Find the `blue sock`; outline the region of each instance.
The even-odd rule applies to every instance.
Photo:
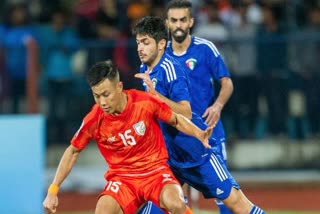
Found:
[[[217,199],[215,201],[219,209],[220,214],[232,214],[232,213],[223,202]]]
[[[250,214],[266,214],[266,212],[260,208],[256,206],[253,206],[252,211],[251,209]]]
[[[137,212],[137,214],[164,214],[164,211],[160,208],[150,201],[149,201],[146,203],[141,207],[139,209]]]

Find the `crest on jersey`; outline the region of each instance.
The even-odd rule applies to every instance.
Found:
[[[189,69],[192,70],[194,69],[197,63],[197,60],[193,58],[189,58],[191,59],[186,60],[186,64]]]
[[[141,121],[133,125],[133,127],[137,135],[144,135],[146,130],[146,127],[143,121]]]

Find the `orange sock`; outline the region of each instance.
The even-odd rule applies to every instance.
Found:
[[[187,206],[185,213],[186,214],[193,214],[193,213],[189,207]]]

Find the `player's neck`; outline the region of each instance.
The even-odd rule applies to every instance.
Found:
[[[158,54],[154,60],[149,64],[147,64],[148,71],[151,71],[160,61],[164,53],[163,51],[159,51]]]
[[[128,97],[126,93],[124,92],[122,92],[121,95],[121,102],[119,104],[116,112],[111,115],[115,115],[114,116],[121,114],[125,109],[127,105],[128,101]]]
[[[190,45],[191,43],[191,35],[188,35],[185,40],[181,43],[176,42],[173,38],[172,41],[172,47],[174,54],[179,55],[184,54]]]

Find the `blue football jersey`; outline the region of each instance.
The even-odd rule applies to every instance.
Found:
[[[169,41],[166,50],[168,54],[174,56],[175,60],[176,58],[186,70],[190,81],[191,88],[190,92],[191,100],[191,105],[192,111],[201,116],[210,105],[212,105],[216,98],[215,96],[214,85],[215,80],[219,82],[222,77],[230,77],[230,74],[218,50],[212,42],[208,40],[194,36],[191,36],[191,43],[186,52],[180,55],[175,55],[172,50],[171,41]],[[223,126],[220,119],[213,131],[213,136],[215,139],[215,144],[219,144],[225,141],[225,135]]]
[[[179,62],[172,57],[165,53],[164,54],[158,63],[149,73],[150,79],[152,80],[154,88],[160,93],[173,101],[178,102],[185,100],[190,102],[190,93],[189,95],[190,83],[185,70]],[[169,154],[169,164],[178,167],[185,168],[198,165],[209,159],[212,152],[212,149],[206,149],[198,139],[197,139],[179,132],[171,126],[165,123],[160,122]],[[200,128],[204,130],[207,126],[199,116],[193,113],[192,118],[192,122]],[[143,73],[147,71],[147,65],[143,64],[140,67],[140,72]]]

